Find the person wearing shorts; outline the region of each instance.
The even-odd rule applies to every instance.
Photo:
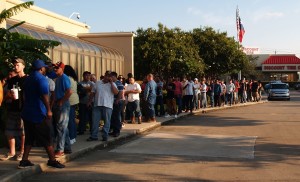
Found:
[[[37,60],[33,62],[32,67],[33,71],[25,81],[24,86],[24,106],[21,113],[21,116],[24,122],[25,132],[25,144],[24,153],[22,159],[19,164],[18,168],[26,168],[35,165],[28,160],[28,159],[31,148],[35,141],[40,142],[37,144],[44,146],[47,152],[49,159],[47,165],[51,167],[60,168],[64,168],[65,166],[56,160],[52,143],[51,128],[51,121],[52,113],[49,100],[49,85],[47,80],[44,75],[47,67],[42,60]]]
[[[13,58],[12,62],[14,66],[14,70],[17,76],[14,76],[7,81],[7,90],[4,99],[6,103],[7,109],[7,116],[5,128],[5,135],[7,136],[9,147],[9,152],[2,157],[1,156],[0,160],[6,161],[5,160],[15,159],[19,162],[21,160],[23,155],[25,138],[23,121],[21,118],[21,110],[23,106],[23,96],[22,92],[23,88],[23,84],[27,76],[24,72],[25,66],[26,65],[24,60],[20,58]],[[16,155],[16,145],[19,140],[20,146],[20,153]]]

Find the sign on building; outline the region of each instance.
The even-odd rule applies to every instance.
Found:
[[[248,55],[255,54],[259,54],[260,52],[259,48],[255,47],[242,47],[243,52]]]
[[[300,64],[291,65],[287,65],[271,64],[263,64],[262,67],[262,71],[269,72],[267,71],[272,72],[279,72],[294,71],[300,71]]]

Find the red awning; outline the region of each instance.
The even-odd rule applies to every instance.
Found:
[[[294,55],[273,55],[271,56],[262,63],[263,64],[300,64],[300,59]]]

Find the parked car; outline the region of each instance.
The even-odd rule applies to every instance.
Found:
[[[273,83],[282,83],[281,80],[275,80],[271,81],[267,84],[264,86],[264,90],[268,93],[271,85]]]
[[[300,83],[296,83],[294,86],[295,91],[296,90],[299,90],[300,88]]]
[[[290,98],[289,85],[287,83],[277,82],[275,83],[270,83],[269,89],[268,92],[268,100],[279,99],[283,99],[290,100]]]

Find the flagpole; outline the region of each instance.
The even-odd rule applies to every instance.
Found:
[[[241,26],[240,14],[238,4],[236,7],[236,25],[237,29],[235,30],[237,30],[236,37],[237,43],[238,41],[237,48],[239,51],[240,47],[240,32],[242,27]],[[238,80],[241,81],[242,79],[242,72],[243,71],[239,70],[238,75]]]
[[[236,22],[237,30],[237,34],[238,48],[239,46],[239,33],[240,29],[239,24],[239,11],[238,6],[237,4],[236,11]]]
[[[237,46],[237,50],[241,49],[240,48],[239,34],[241,26],[240,28],[240,21],[239,23],[240,19],[238,6],[237,4],[236,13],[236,19],[237,33],[237,42],[238,42]],[[238,80],[241,81],[241,70],[239,70],[238,75]]]

